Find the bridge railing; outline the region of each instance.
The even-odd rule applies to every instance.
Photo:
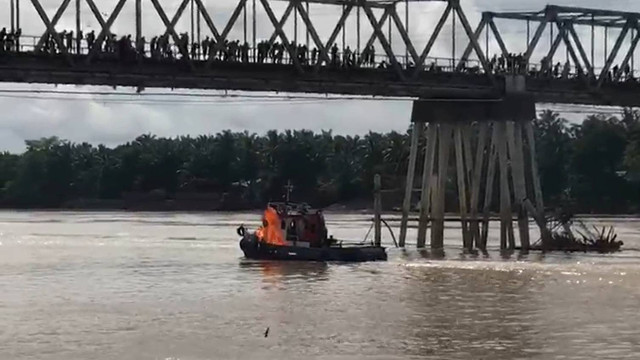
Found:
[[[438,71],[453,72],[460,59],[455,59],[443,57],[427,57],[425,61],[425,69],[432,67]],[[20,52],[34,52],[41,37],[25,35],[20,37],[18,45]],[[403,67],[414,66],[411,56],[407,55],[398,55],[395,60]],[[374,55],[374,62],[377,66],[383,63],[390,65],[392,60],[385,54],[379,54]],[[256,47],[249,47],[249,62],[253,62],[257,61],[258,51]],[[80,41],[81,47],[79,54],[85,55],[89,53],[89,48],[86,38]],[[477,68],[481,70],[481,65],[479,61],[475,60],[466,60],[467,68]],[[202,49],[198,49],[198,51],[192,54],[194,60],[205,60]],[[168,46],[173,54],[180,54],[179,47],[173,43]],[[290,63],[290,57],[288,52],[284,51],[282,58],[282,63]],[[337,58],[341,63],[344,58],[344,51],[338,51]],[[150,41],[145,42],[145,51],[148,55],[150,51]],[[363,54],[356,51],[351,53],[355,56],[357,61]],[[308,49],[305,56],[307,59],[311,59],[311,54],[313,49]],[[268,56],[265,62],[270,63],[274,61]],[[360,67],[369,67],[370,65],[362,63]],[[73,46],[76,46],[76,39],[73,39]],[[78,54],[74,49],[73,53]]]
[[[566,64],[561,61],[557,71],[554,70],[558,63],[552,64],[545,74],[541,71],[542,63],[529,63],[524,66],[505,60],[502,68],[498,68],[496,63],[493,72],[497,74],[519,73],[530,76],[539,77],[568,78],[579,78],[579,68],[570,64],[566,70]],[[424,70],[432,72],[446,72],[450,73],[462,71],[482,74],[484,70],[478,60],[468,59],[462,68],[458,67],[460,59],[455,59],[443,57],[427,57],[424,63]],[[24,35],[20,37],[12,50],[18,50],[22,52],[34,52],[41,37]],[[356,67],[368,68],[379,67],[385,63],[387,67],[391,67],[391,59],[385,54],[374,54],[374,64],[362,62]],[[396,56],[396,60],[403,68],[414,67],[411,56],[405,55]],[[258,50],[251,46],[248,50],[248,63],[257,63]],[[79,54],[85,55],[89,53],[89,47],[86,39],[81,39]],[[193,60],[205,61],[202,48],[192,54]],[[282,55],[281,64],[291,64],[289,53],[285,50]],[[638,79],[637,73],[632,69],[629,75],[620,80]],[[179,47],[173,43],[168,46],[174,54],[180,54]],[[145,41],[145,55],[150,57],[150,43]],[[308,49],[305,56],[307,62],[311,62],[312,49]],[[344,52],[338,51],[336,58],[340,64],[344,57]],[[277,61],[267,56],[262,63],[274,63]],[[355,51],[355,61],[359,63],[361,54]],[[602,71],[602,66],[593,70],[598,74]],[[75,47],[77,39],[73,39],[73,47]],[[78,54],[73,48],[72,53]],[[235,62],[242,62],[240,58]]]

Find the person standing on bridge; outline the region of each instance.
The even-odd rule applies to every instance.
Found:
[[[19,52],[21,51],[20,46],[20,38],[22,34],[22,29],[20,28],[18,28],[15,33],[14,36],[14,51]]]
[[[86,34],[86,40],[88,49],[90,52],[93,48],[96,37],[95,36],[95,32],[93,29],[92,31]]]
[[[617,75],[619,72],[619,66],[617,65],[615,65],[612,70],[613,77],[614,79],[619,80],[617,77]]]
[[[306,45],[300,45],[298,54],[299,60],[301,64],[306,65],[308,64],[308,49]]]
[[[157,36],[155,36],[151,38],[150,45],[150,54],[151,58],[156,59],[160,58],[159,57],[157,44],[157,40],[158,40]]]
[[[265,41],[260,41],[257,45],[257,62],[259,63],[263,63],[265,58],[266,58],[267,50],[265,50],[266,46]]]
[[[66,34],[65,43],[66,49],[67,47],[67,52],[72,53],[74,49],[73,48],[74,37],[74,33],[75,32],[71,31]]]
[[[208,60],[208,54],[210,42],[209,36],[205,36],[207,37],[203,40],[201,45],[202,49],[203,58],[204,60]]]
[[[242,62],[244,63],[248,63],[249,61],[249,51],[250,47],[248,43],[246,42],[243,43],[241,47],[241,52]]]
[[[345,67],[346,68],[351,66],[351,54],[352,54],[351,50],[349,46],[346,46],[348,47],[344,50],[343,57],[343,67]]]
[[[562,77],[564,79],[568,79],[570,74],[571,68],[570,62],[567,60],[563,68]]]
[[[0,31],[0,51],[4,51],[5,49],[5,42],[7,34],[7,32],[6,27],[3,27]]]
[[[336,43],[334,43],[331,49],[331,60],[332,66],[337,66],[338,60],[338,48]]]
[[[76,40],[75,44],[76,48],[76,53],[78,54],[82,54],[82,41],[84,37],[82,30],[78,30],[80,31],[76,34]]]
[[[543,76],[548,76],[550,71],[550,66],[548,58],[546,56],[541,59],[541,63],[540,74]]]
[[[8,36],[7,32],[6,27],[3,27],[0,31],[0,52],[4,52],[6,49],[6,44]]]
[[[140,57],[144,58],[146,54],[145,53],[145,48],[146,40],[144,36],[143,36],[136,40],[136,54],[137,52],[139,59]]]
[[[199,59],[200,55],[200,51],[199,50],[200,46],[198,42],[192,42],[191,45],[191,59]]]
[[[289,55],[289,64],[293,64],[293,60],[298,58],[298,47],[296,43],[292,40],[289,45],[291,50],[291,52]]]
[[[63,29],[62,33],[58,34],[60,35],[61,45],[60,43],[59,47],[60,52],[63,52],[63,50],[60,46],[61,46],[68,49],[67,45],[67,31]]]
[[[13,32],[11,32],[5,36],[3,47],[3,51],[10,52],[13,50],[14,39],[14,35]]]
[[[213,57],[215,60],[217,51],[216,48],[216,43],[214,39],[211,39],[208,45],[208,58],[209,58]]]

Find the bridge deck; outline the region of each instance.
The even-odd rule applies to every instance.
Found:
[[[92,59],[91,64],[85,61],[86,55],[73,55],[73,66],[63,56],[31,53],[0,53],[0,82],[58,84],[125,86],[152,88],[215,89],[357,95],[423,98],[501,98],[504,93],[504,75],[496,75],[496,86],[486,75],[457,72],[422,72],[417,78],[410,80],[400,80],[396,73],[388,69],[360,68],[339,69],[322,66],[316,73],[311,65],[301,74],[290,65],[231,62],[214,62],[210,67],[203,61],[182,62],[178,60],[172,61],[159,61],[145,58],[138,62],[124,62],[107,57]],[[527,91],[539,102],[631,106],[640,106],[640,84],[634,81],[605,83],[599,90],[591,90],[583,79],[564,79],[527,77]],[[408,79],[413,70],[405,70]]]

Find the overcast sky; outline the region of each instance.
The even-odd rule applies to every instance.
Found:
[[[186,103],[175,102],[181,98],[154,95],[149,101],[149,97],[112,97],[98,96],[27,94],[10,97],[0,91],[0,150],[19,152],[24,150],[24,140],[54,135],[77,142],[85,141],[97,144],[115,145],[131,140],[142,133],[151,133],[160,136],[197,135],[217,132],[226,129],[263,133],[270,129],[324,129],[343,134],[362,134],[370,131],[405,131],[409,124],[411,101],[270,101],[250,99],[187,98]],[[415,3],[410,6],[409,31],[419,53],[424,46],[444,8],[442,3]],[[467,16],[475,28],[483,11],[525,11],[542,9],[547,1],[531,0],[461,0]],[[340,12],[335,7],[312,5],[310,14],[320,36],[326,41],[337,21]],[[526,44],[526,24],[516,22],[500,22],[498,25],[510,50],[514,52],[524,51]],[[21,0],[21,26],[25,35],[40,35],[44,30],[44,26],[33,9],[30,1]],[[235,0],[204,1],[218,28],[222,29],[236,4]],[[0,89],[87,91],[114,91],[110,88],[13,84],[2,83]],[[144,0],[145,10],[143,19],[145,35],[149,38],[163,30],[162,24],[150,1]],[[134,0],[129,0],[113,29],[116,34],[134,33]],[[451,23],[449,22],[430,56],[451,57]],[[269,36],[273,30],[258,1],[257,31],[259,40]],[[640,12],[640,0],[617,0],[609,3],[616,10]],[[553,4],[603,8],[603,2],[595,0],[556,0]],[[347,24],[347,43],[356,48],[356,17],[354,11]],[[74,29],[73,2],[56,29]],[[87,5],[83,3],[83,27],[100,30]],[[0,0],[0,23],[9,27],[9,0]],[[95,1],[106,18],[116,4],[116,0]],[[51,18],[62,0],[40,0]],[[163,0],[163,4],[170,19],[175,12],[180,0]],[[456,53],[460,54],[467,44],[458,22]],[[404,53],[401,37],[395,32],[391,42],[398,53]],[[287,3],[273,0],[271,5],[279,18]],[[190,26],[189,16],[184,16],[177,26],[177,31],[187,31]],[[361,36],[366,39],[372,31],[362,15]],[[242,22],[239,22],[229,37],[243,39]],[[583,113],[569,114],[574,108],[559,108],[566,117],[574,119],[582,117]],[[601,65],[603,57],[602,46],[596,45],[596,67]],[[304,41],[304,28],[299,20],[299,42]],[[541,54],[548,46],[548,33],[540,46]],[[602,33],[597,33],[595,42],[600,45],[604,40]],[[611,31],[609,43],[614,44],[616,33]],[[558,51],[560,61],[565,61],[563,48]],[[132,94],[135,90],[123,88],[117,91]],[[286,31],[293,35],[292,18]],[[585,50],[590,53],[589,40],[585,37]],[[494,53],[498,46],[493,41],[489,46]],[[172,90],[160,89],[148,92],[165,93]],[[590,29],[577,29],[580,34],[588,34]],[[207,34],[206,25],[202,22],[203,37]],[[249,21],[249,42],[251,39],[251,21]],[[399,13],[404,16],[404,7],[399,7]],[[378,44],[377,53],[383,52]],[[170,102],[156,101],[167,98]]]

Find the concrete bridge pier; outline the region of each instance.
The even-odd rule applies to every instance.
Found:
[[[435,250],[442,249],[444,244],[445,213],[457,213],[460,222],[463,248],[486,250],[491,212],[498,211],[500,222],[500,249],[516,249],[513,219],[515,214],[518,226],[518,239],[523,250],[529,249],[531,242],[529,232],[529,215],[539,220],[543,218],[543,203],[535,156],[535,145],[531,120],[535,119],[535,102],[527,96],[515,94],[499,100],[473,99],[447,100],[419,100],[414,102],[412,116],[413,127],[409,162],[403,203],[399,245],[405,247],[410,211],[413,203],[419,208],[417,247],[425,247],[428,229],[430,228],[430,247]],[[526,199],[532,204],[535,214],[529,214],[526,204]],[[427,144],[421,148],[422,140],[424,136]],[[419,165],[418,158],[424,159]]]

